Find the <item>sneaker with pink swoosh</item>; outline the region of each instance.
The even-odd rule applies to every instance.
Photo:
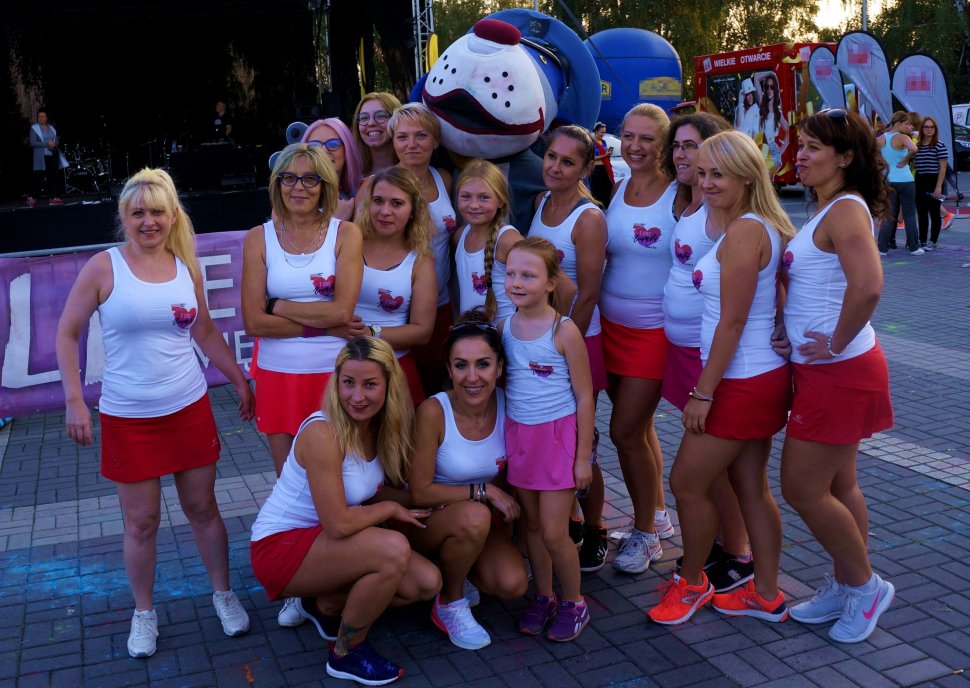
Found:
[[[867,639],[875,630],[879,617],[890,605],[894,598],[895,592],[894,586],[874,573],[872,581],[864,586],[858,587],[845,587],[845,597],[842,615],[829,631],[829,636],[835,641],[845,643],[856,643]]]

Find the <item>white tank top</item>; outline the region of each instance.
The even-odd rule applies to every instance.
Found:
[[[428,204],[431,219],[434,226],[434,232],[431,238],[431,247],[434,258],[438,285],[438,307],[450,302],[449,287],[451,264],[450,244],[451,236],[457,225],[456,214],[440,174],[435,168],[431,166],[430,171],[435,181],[439,195],[436,200]]]
[[[285,253],[279,241],[273,221],[264,224],[264,233],[268,296],[299,302],[332,301],[334,297],[336,265],[336,242],[340,220],[331,218],[322,247],[310,256]],[[333,372],[337,354],[346,343],[343,338],[331,336],[320,337],[260,338],[258,364],[260,368],[276,372],[301,374]]]
[[[367,325],[379,324],[383,327],[394,327],[408,324],[413,285],[413,270],[417,255],[412,250],[400,264],[388,270],[380,270],[364,265],[361,289],[355,311]],[[404,356],[409,350],[395,350],[396,357]]]
[[[130,418],[148,418],[169,415],[199,400],[207,391],[207,384],[192,346],[190,330],[196,319],[198,307],[194,285],[188,269],[180,259],[175,258],[176,276],[172,281],[157,283],[144,282],[134,275],[117,246],[107,250],[111,262],[113,287],[110,295],[98,308],[101,323],[105,358],[105,367],[99,409],[109,415]]]
[[[863,205],[868,215],[869,210],[864,200],[854,195],[845,195],[831,202],[806,223],[789,244],[783,258],[783,264],[788,274],[787,298],[784,310],[786,330],[792,345],[791,361],[803,364],[807,357],[798,352],[798,347],[810,341],[804,334],[809,331],[830,335],[834,332],[842,307],[847,284],[846,278],[837,254],[824,252],[816,246],[813,239],[816,228],[835,203],[847,200]],[[861,355],[872,349],[876,342],[876,335],[869,322],[843,350],[838,358],[812,361],[819,364],[834,362]]]
[[[677,191],[677,182],[672,182],[656,202],[646,207],[631,206],[624,201],[624,193],[630,177],[622,179],[606,212],[608,232],[607,261],[602,283],[599,305],[603,317],[614,323],[636,329],[656,329],[664,326],[663,289],[669,275],[671,264],[670,246],[675,224],[674,207]]]
[[[769,238],[771,246],[771,256],[766,267],[759,271],[755,295],[735,353],[723,376],[728,379],[741,379],[750,378],[768,372],[786,364],[786,360],[774,352],[770,345],[770,339],[775,323],[776,286],[780,260],[781,239],[777,231],[756,215],[748,213],[742,219],[751,219],[761,223]],[[723,235],[699,262],[693,274],[694,283],[704,298],[704,310],[701,329],[701,358],[706,363],[709,355],[715,329],[720,319],[721,305],[720,293],[721,285],[721,272],[717,251],[724,239]]]
[[[496,388],[497,409],[495,425],[490,435],[480,440],[469,440],[462,435],[457,427],[453,409],[447,392],[439,392],[432,397],[441,405],[444,416],[444,438],[436,453],[434,482],[448,485],[491,482],[504,466],[506,461],[505,438],[505,397],[502,389]]]
[[[466,237],[470,231],[470,226],[466,225],[461,234],[457,245],[455,257],[456,275],[458,285],[460,313],[464,313],[478,306],[484,306],[488,289],[485,273],[485,248],[470,254],[465,248]],[[511,315],[515,310],[506,293],[505,284],[506,265],[495,258],[492,265],[491,282],[495,296],[497,309],[493,324]],[[499,228],[495,243],[496,249],[503,234],[510,229],[515,229],[510,224]]]
[[[576,247],[572,239],[572,231],[581,214],[586,211],[592,209],[601,212],[597,206],[586,199],[570,212],[563,222],[556,226],[547,226],[542,220],[542,210],[551,193],[547,192],[543,197],[534,216],[528,235],[546,238],[555,245],[558,251],[561,266],[565,274],[578,285]],[[595,306],[593,311],[590,324],[583,336],[590,337],[601,333],[599,307]]]
[[[503,330],[503,345],[506,356],[506,392],[507,416],[520,424],[535,425],[560,419],[576,412],[577,405],[565,356],[557,350],[554,339],[555,324],[536,340],[520,340],[512,334],[512,325],[515,315],[506,320]],[[561,321],[570,320],[564,316]]]
[[[317,411],[303,421],[297,433],[281,472],[269,497],[261,508],[252,527],[251,541],[256,541],[277,533],[300,528],[309,528],[320,524],[319,515],[313,502],[305,470],[295,459],[296,438],[310,423],[327,420],[322,411]],[[379,458],[366,461],[352,453],[343,459],[342,472],[346,506],[350,507],[359,505],[377,494],[384,482],[384,474]]]
[[[701,337],[701,323],[705,300],[695,287],[693,281],[693,272],[699,260],[713,247],[715,242],[708,237],[706,229],[708,210],[707,205],[701,205],[693,214],[681,217],[674,229],[671,245],[672,264],[667,282],[664,288],[663,304],[665,332],[670,342],[677,346],[699,348]]]

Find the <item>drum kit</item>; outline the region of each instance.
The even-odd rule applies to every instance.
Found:
[[[66,179],[66,194],[98,194],[108,192],[111,178],[111,165],[109,157],[101,157],[97,155],[94,149],[78,145],[63,152],[69,166],[65,169]]]

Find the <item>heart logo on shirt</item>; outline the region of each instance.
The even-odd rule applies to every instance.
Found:
[[[323,297],[333,297],[335,285],[335,274],[325,278],[322,274],[315,274],[310,276],[314,289],[315,293]]]
[[[690,259],[693,253],[691,245],[686,244],[682,244],[678,238],[675,242],[675,255],[681,264],[686,264]]]
[[[182,329],[189,329],[193,324],[197,314],[197,308],[194,307],[190,309],[185,308],[184,304],[172,304],[171,309],[174,317],[172,323]]]
[[[398,310],[403,305],[404,297],[400,295],[394,297],[389,290],[383,289],[378,289],[378,306],[383,312],[392,313]]]
[[[473,272],[471,276],[473,288],[476,293],[483,296],[487,291],[487,283],[485,275],[480,275],[476,272]]]
[[[647,228],[640,224],[634,224],[633,231],[634,242],[643,247],[652,247],[661,237],[662,233],[660,227],[653,227]]]

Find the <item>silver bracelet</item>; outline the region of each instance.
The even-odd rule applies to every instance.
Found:
[[[832,358],[836,358],[842,356],[842,352],[837,353],[833,351],[832,346],[832,340],[834,335],[827,337],[827,341],[826,348],[827,352]]]

